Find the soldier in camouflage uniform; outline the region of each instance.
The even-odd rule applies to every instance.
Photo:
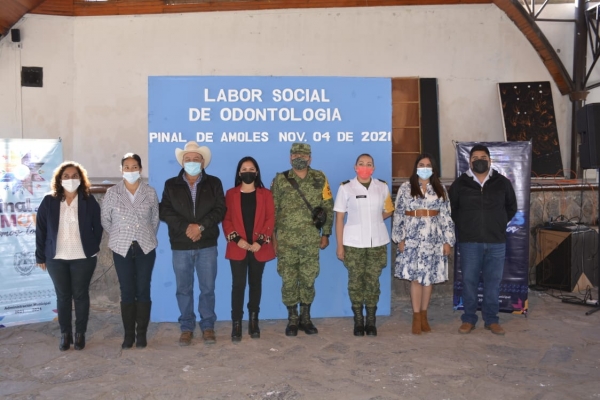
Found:
[[[292,169],[276,175],[271,186],[275,207],[275,231],[274,244],[278,258],[277,270],[282,278],[282,299],[288,310],[288,324],[286,328],[286,336],[296,336],[299,328],[307,334],[317,334],[318,330],[311,321],[310,308],[315,296],[314,282],[319,273],[319,249],[325,249],[328,245],[333,223],[333,200],[328,182],[324,173],[309,167],[311,160],[311,149],[309,144],[295,143],[291,146],[290,157]],[[292,178],[298,183],[299,189],[313,208],[321,207],[326,211],[327,221],[321,229],[317,229],[313,223],[311,212],[298,191],[293,187],[287,178]],[[300,303],[300,317],[298,313],[298,303]],[[284,176],[287,171],[288,177]]]
[[[375,168],[373,158],[367,154],[360,154],[355,163],[356,178],[343,182],[337,192],[334,208],[336,215],[336,233],[337,245],[336,256],[343,261],[348,271],[348,290],[354,316],[354,336],[376,336],[376,313],[380,292],[380,276],[387,263],[387,244],[391,241],[384,220],[393,214],[394,208],[387,183],[371,177]],[[363,304],[366,309],[366,324],[363,315]],[[343,224],[346,212],[348,216],[346,225]]]

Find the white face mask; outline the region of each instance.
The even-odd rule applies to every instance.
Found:
[[[133,172],[124,172],[123,174],[123,178],[128,182],[131,184],[133,184],[139,180],[140,176],[140,172],[139,171],[135,171]]]
[[[67,180],[63,180],[62,183],[63,188],[68,192],[72,193],[76,191],[80,185],[80,180],[78,179],[71,179]]]

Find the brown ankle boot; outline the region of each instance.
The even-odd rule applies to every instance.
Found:
[[[428,325],[427,316],[427,310],[422,310],[420,314],[421,314],[421,331],[425,333],[427,332],[431,332],[431,329],[429,323]]]
[[[419,312],[413,312],[412,332],[412,334],[421,334],[421,313]]]

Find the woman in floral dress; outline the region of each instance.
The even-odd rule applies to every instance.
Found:
[[[427,310],[431,296],[432,284],[443,282],[448,279],[448,256],[455,241],[454,224],[451,218],[449,199],[446,190],[440,182],[436,162],[430,154],[422,153],[416,160],[412,176],[409,181],[402,184],[397,194],[393,221],[392,238],[398,245],[394,276],[411,281],[411,298],[413,313],[412,334],[431,331],[427,318]]]

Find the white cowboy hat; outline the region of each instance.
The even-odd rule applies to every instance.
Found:
[[[211,152],[209,148],[205,146],[200,147],[196,142],[191,141],[186,143],[184,149],[176,148],[175,153],[176,158],[179,164],[183,167],[183,158],[185,154],[190,152],[199,154],[204,158],[203,167],[204,169],[207,168],[210,163],[211,159]]]

